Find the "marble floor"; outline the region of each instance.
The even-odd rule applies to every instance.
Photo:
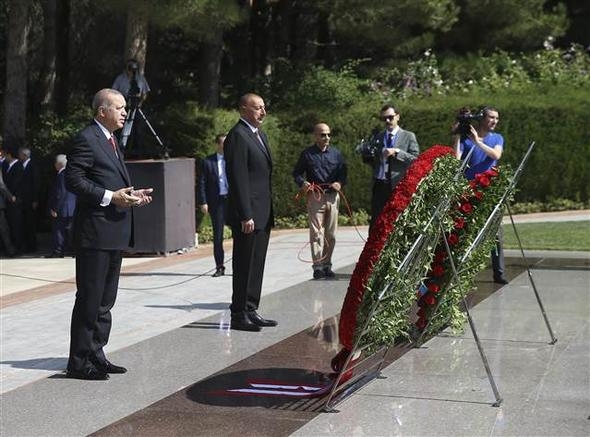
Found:
[[[540,255],[529,259],[534,264],[533,277],[558,342],[552,343],[521,258],[507,258],[509,284],[501,287],[491,282],[489,270],[478,275],[478,289],[470,298],[473,319],[493,376],[503,400],[499,407],[491,406],[496,400],[470,329],[458,337],[444,331],[418,348],[403,343],[392,347],[381,373],[337,405],[334,413],[323,412],[324,398],[303,398],[268,393],[260,387],[321,387],[330,381],[330,360],[338,350],[337,318],[362,241],[352,231],[340,231],[335,260],[336,280],[312,280],[309,265],[296,261],[307,234],[297,233],[272,237],[261,314],[279,320],[279,326],[254,333],[227,330],[231,277],[210,278],[211,259],[172,262],[123,275],[119,300],[115,308],[113,331],[108,353],[111,361],[129,367],[129,372],[101,382],[64,379],[72,293],[62,293],[2,308],[0,363],[2,390],[0,435],[5,436],[376,436],[388,435],[425,436],[590,436],[590,261],[587,254],[577,257]]]

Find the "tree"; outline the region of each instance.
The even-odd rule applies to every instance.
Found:
[[[30,27],[29,18],[29,9],[31,5],[31,0],[9,0],[7,4],[8,8],[8,39],[6,61],[6,89],[4,103],[4,147],[17,148],[25,143],[26,133],[27,73],[27,40]]]

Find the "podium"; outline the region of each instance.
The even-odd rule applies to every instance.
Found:
[[[153,201],[147,206],[133,209],[134,219],[134,246],[128,250],[135,253],[167,253],[195,246],[195,164],[193,158],[174,158],[166,160],[148,160],[126,161],[126,165],[129,172],[133,186],[137,188],[154,188]]]

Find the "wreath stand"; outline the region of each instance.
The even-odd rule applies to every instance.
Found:
[[[378,314],[385,301],[392,297],[392,291],[421,273],[415,266],[421,265],[442,235],[446,251],[451,263],[454,284],[459,284],[459,270],[482,243],[496,235],[501,224],[503,207],[506,206],[535,296],[551,338],[550,344],[555,344],[557,340],[552,329],[532,275],[530,265],[525,255],[523,247],[515,225],[508,201],[535,145],[533,140],[526,152],[503,195],[496,205],[482,228],[459,262],[455,265],[448,241],[443,230],[442,220],[450,206],[450,198],[443,198],[435,210],[431,219],[413,244],[398,268],[398,279],[384,287],[370,311],[362,330],[356,341],[341,370],[336,376],[323,408],[324,412],[338,412],[334,407],[373,379],[378,378],[383,367],[387,353],[394,344],[380,345],[374,342],[361,346],[362,340],[369,331],[373,317]],[[491,406],[499,407],[503,401],[496,384],[472,317],[465,297],[462,298],[463,303],[470,327],[496,400]],[[467,156],[459,170],[457,178],[463,173],[468,158]],[[372,353],[362,359],[363,351],[374,349]],[[422,344],[423,334],[416,340],[416,345]]]

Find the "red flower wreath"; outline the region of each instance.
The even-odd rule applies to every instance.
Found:
[[[394,231],[397,218],[406,208],[410,203],[419,183],[432,171],[436,159],[443,156],[454,153],[452,149],[446,146],[435,145],[418,156],[408,169],[404,178],[400,181],[395,190],[372,227],[367,241],[352,275],[340,315],[339,326],[339,339],[343,349],[338,355],[342,364],[352,349],[357,322],[357,313],[362,302],[367,283],[373,272],[374,267],[378,260],[390,234]],[[333,361],[333,367],[337,370],[337,365]]]
[[[427,292],[418,298],[418,305],[420,308],[417,314],[419,319],[414,323],[418,329],[422,330],[426,327],[439,298],[441,297],[445,287],[450,279],[450,268],[449,264],[446,260],[447,254],[442,243],[440,243],[435,253],[428,276],[424,282],[427,288]],[[470,192],[466,193],[461,196],[461,201],[455,210],[454,227],[454,232],[447,234],[447,241],[451,247],[456,246],[460,241],[462,236],[468,232],[467,225],[467,216],[474,212],[475,204],[483,199],[485,193],[480,190],[486,190],[492,185],[493,181],[499,174],[496,169],[491,169],[476,175],[474,179],[469,182]]]

